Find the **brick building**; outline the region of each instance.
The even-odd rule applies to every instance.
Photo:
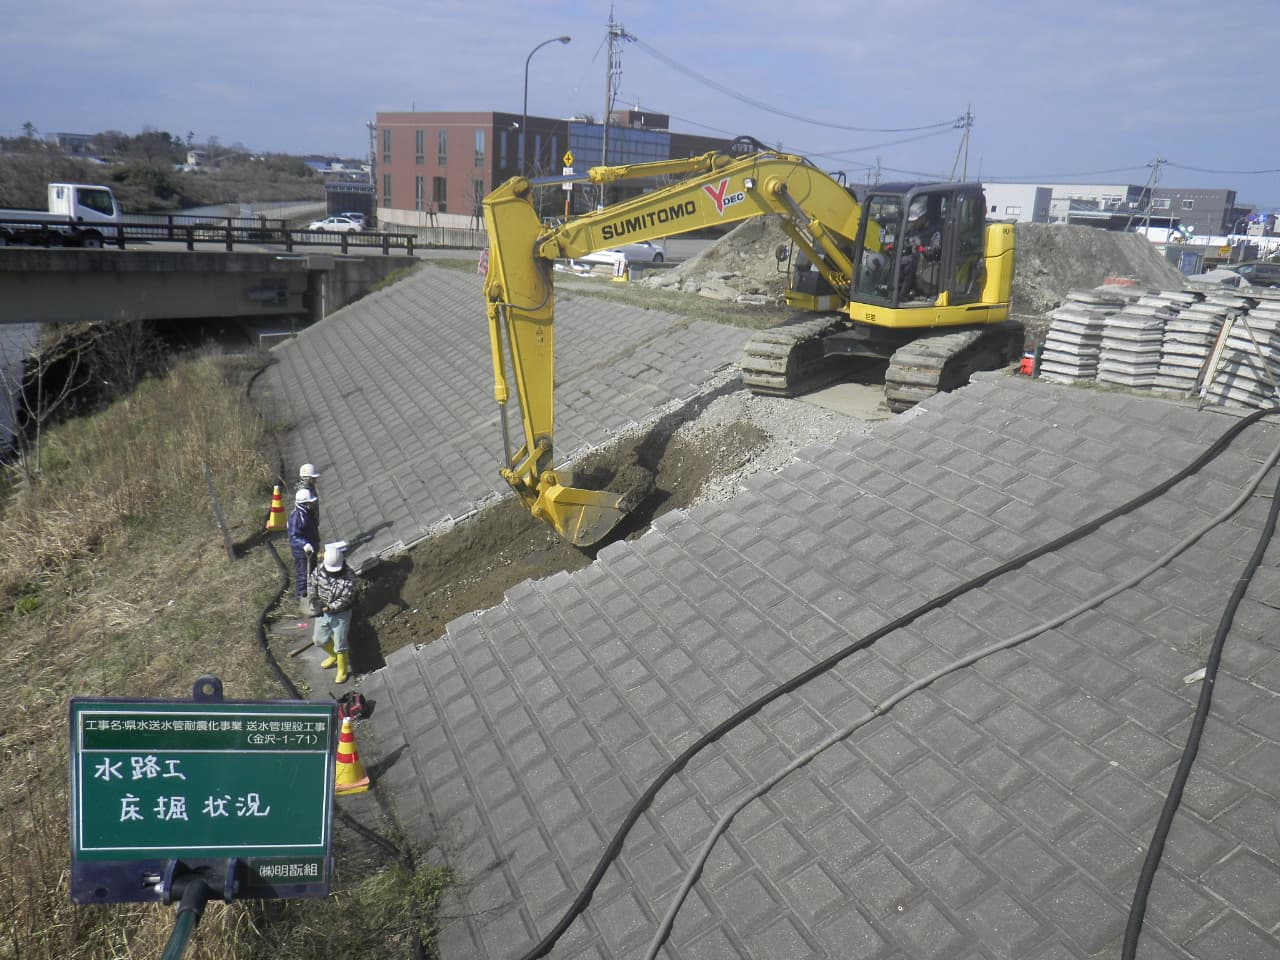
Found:
[[[503,112],[379,112],[376,117],[375,181],[379,221],[385,224],[479,226],[482,217],[481,200],[497,185],[520,172],[521,116]],[[667,115],[650,111],[628,110],[614,112],[607,131],[608,163],[625,164],[692,156],[709,151],[730,149],[732,141],[671,132]],[[524,142],[526,176],[535,177],[560,174],[565,151],[571,151],[579,171],[601,163],[606,140],[605,127],[589,118],[560,119],[530,116],[526,118]],[[574,189],[575,210],[589,209],[594,202],[590,186]]]

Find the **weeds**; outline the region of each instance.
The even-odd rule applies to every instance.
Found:
[[[258,549],[231,563],[214,522],[202,466],[208,465],[235,539],[243,541],[258,531],[269,500],[273,473],[262,453],[262,424],[243,399],[241,361],[209,355],[183,363],[165,377],[148,380],[101,413],[50,428],[41,482],[13,484],[0,526],[0,663],[10,694],[0,726],[0,835],[6,847],[0,871],[0,956],[33,960],[158,957],[172,929],[175,908],[156,905],[73,906],[69,894],[68,700],[74,696],[189,699],[194,679],[207,672],[221,677],[228,698],[273,699],[284,696],[265,664],[256,643],[257,616],[279,588],[280,574],[270,553]],[[433,903],[448,874],[374,866],[325,901],[267,909],[254,903],[211,904],[186,955],[192,959],[391,956],[416,928],[430,934]],[[366,931],[388,949],[358,947],[353,933],[340,954],[329,945],[335,931]]]

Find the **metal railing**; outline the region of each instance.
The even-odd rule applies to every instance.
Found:
[[[167,242],[184,243],[188,251],[194,251],[197,245],[218,244],[230,253],[239,244],[276,244],[291,252],[297,247],[336,247],[342,254],[378,249],[384,256],[398,250],[413,256],[415,245],[421,241],[413,234],[366,231],[325,231],[291,227],[289,220],[264,217],[201,217],[179,214],[126,215],[121,224],[78,224],[70,219],[50,223],[46,229],[22,220],[0,220],[0,236],[6,224],[12,225],[10,241],[22,246],[115,246],[124,249],[129,242]],[[84,243],[90,236],[99,237],[100,241]],[[15,229],[24,224],[28,229]]]
[[[296,246],[338,247],[342,254],[375,248],[385,255],[394,250],[413,254],[415,237],[384,232],[366,231],[334,231],[302,229],[289,226],[289,221],[259,217],[199,218],[182,215],[166,215],[147,218],[147,222],[139,222],[139,218],[128,216],[123,224],[122,245],[130,241],[160,240],[185,243],[188,250],[193,250],[198,243],[221,243],[228,252],[234,250],[236,244],[280,244],[290,253]]]

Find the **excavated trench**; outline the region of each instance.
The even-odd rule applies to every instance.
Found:
[[[744,421],[717,424],[713,431],[699,432],[686,429],[716,397],[741,386],[735,382],[702,397],[658,420],[641,436],[623,438],[597,450],[575,465],[572,483],[594,489],[608,489],[624,494],[636,506],[605,540],[589,549],[579,549],[562,540],[547,524],[533,519],[514,497],[506,497],[443,533],[425,540],[399,558],[379,564],[364,585],[360,616],[353,625],[353,665],[360,673],[382,666],[388,654],[408,644],[424,644],[441,636],[454,618],[499,604],[506,590],[519,583],[585,567],[607,544],[640,536],[658,516],[694,504],[708,482],[741,469],[771,438],[757,425]]]

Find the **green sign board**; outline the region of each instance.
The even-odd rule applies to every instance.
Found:
[[[78,861],[116,861],[206,858],[267,858],[264,878],[276,876],[277,865],[290,882],[308,882],[308,871],[329,857],[335,780],[336,711],[333,703],[296,701],[236,702],[130,701],[77,699],[71,702],[71,816],[73,858]]]

